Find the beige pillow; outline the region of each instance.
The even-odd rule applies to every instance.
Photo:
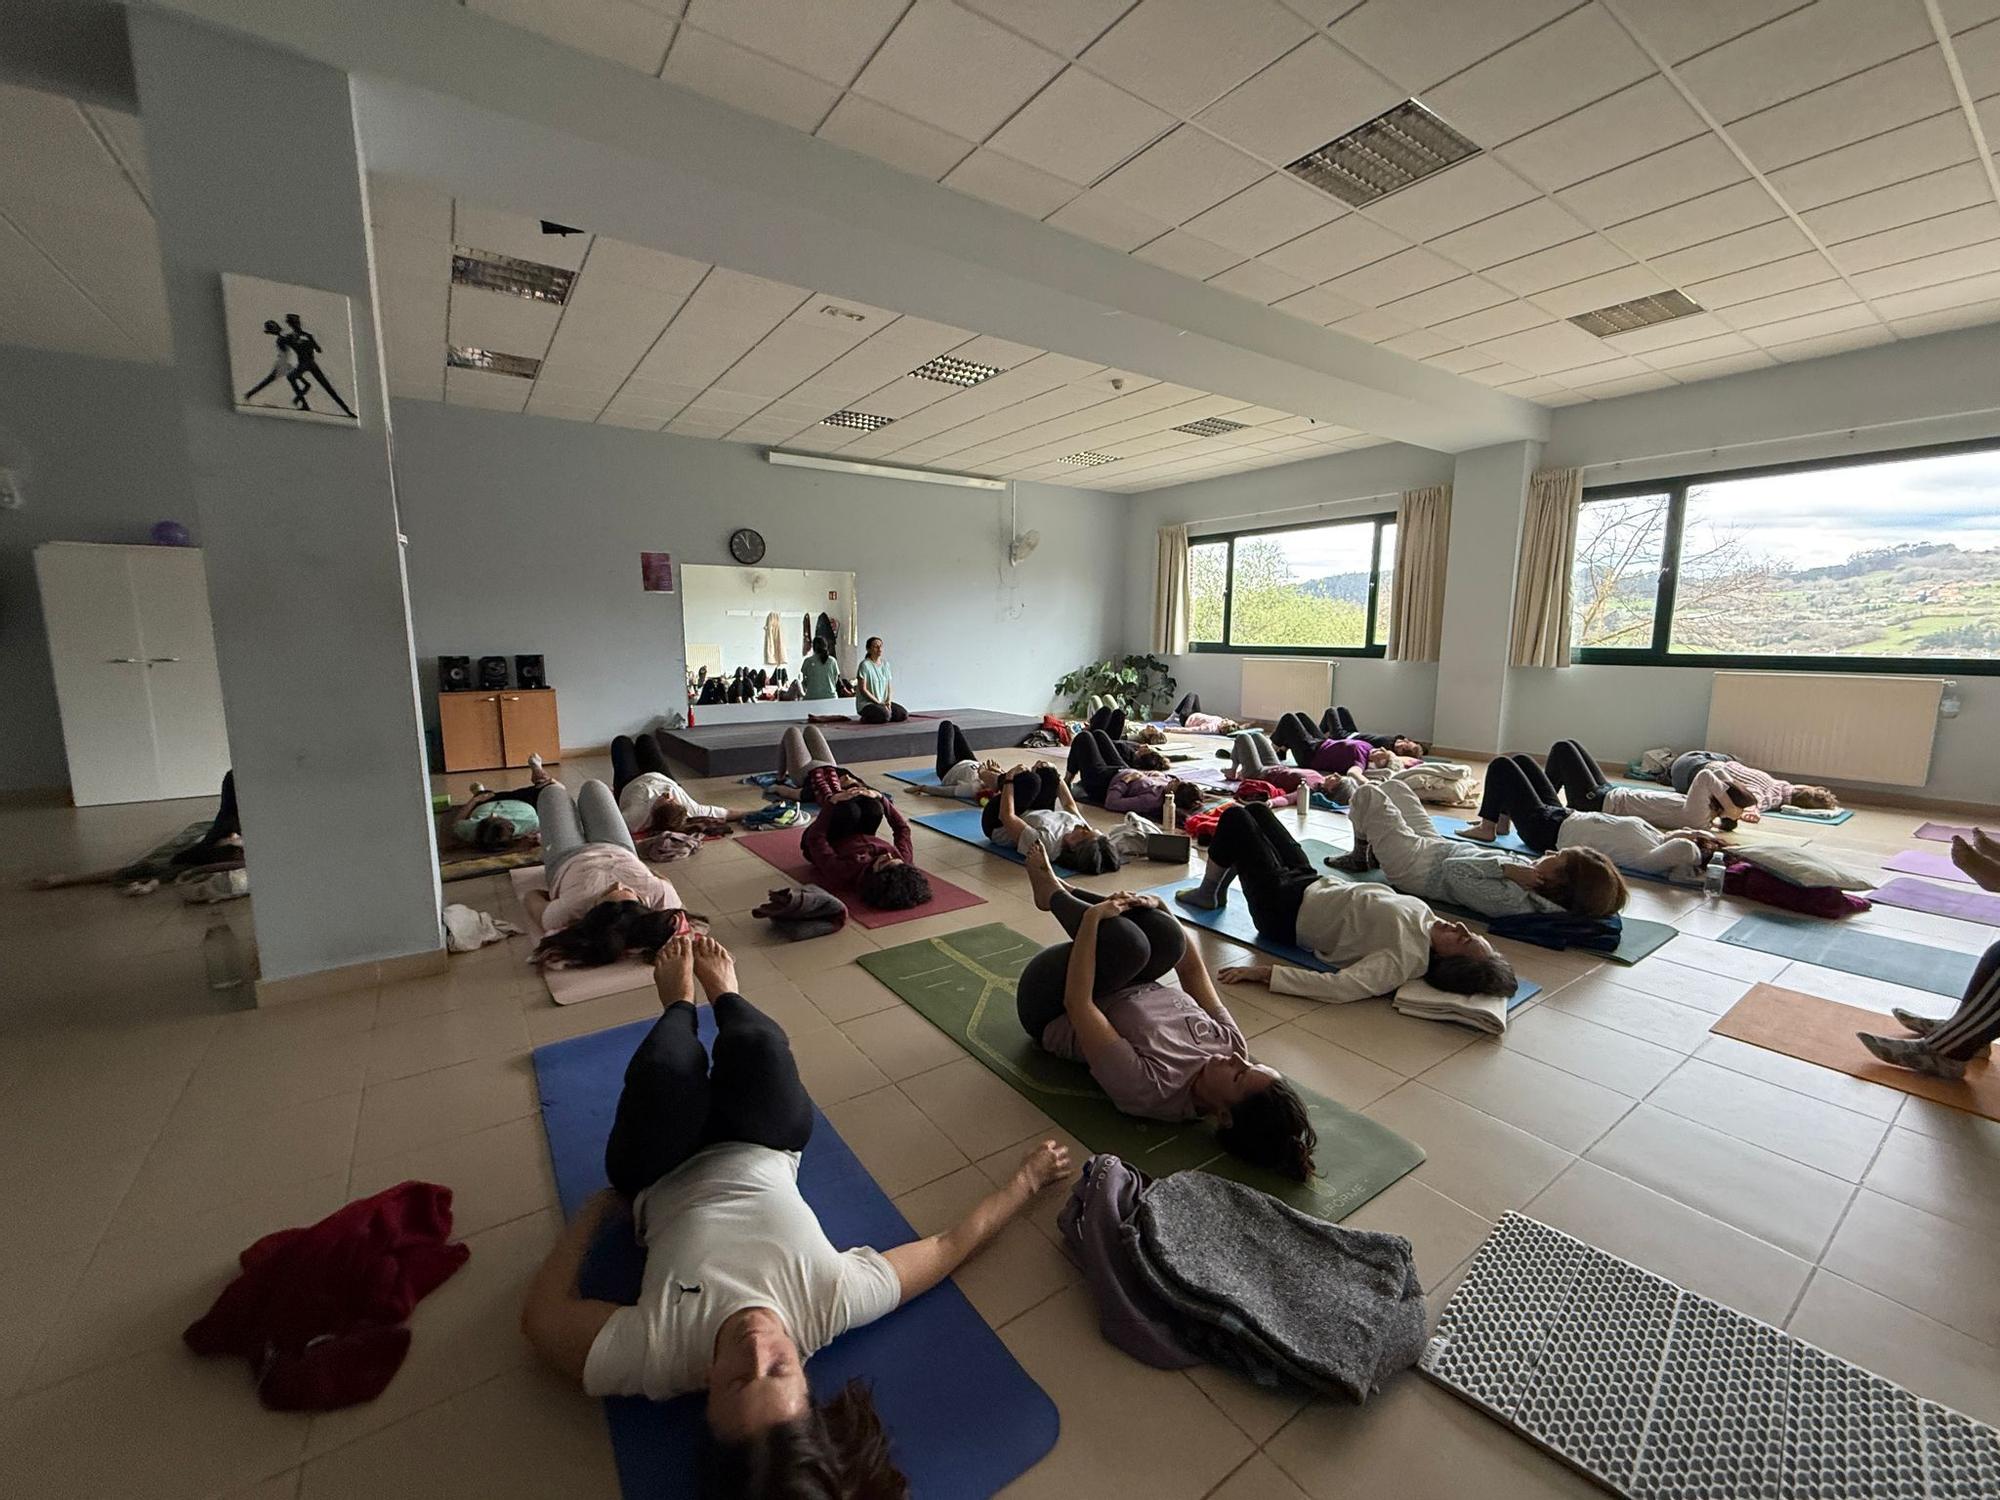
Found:
[[[1847,891],[1873,890],[1878,882],[1862,874],[1828,859],[1809,848],[1791,845],[1761,844],[1754,846],[1732,846],[1725,857],[1746,861],[1792,884],[1809,888],[1829,888]]]

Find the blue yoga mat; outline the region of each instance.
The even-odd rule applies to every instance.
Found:
[[[1786,913],[1745,915],[1720,937],[1723,942],[1866,977],[1870,977],[1955,998],[1962,997],[1970,983],[1977,959],[1973,954],[1934,947],[1835,924],[1822,919]]]
[[[849,1333],[813,1357],[808,1368],[815,1395],[829,1397],[853,1377],[867,1378],[893,1443],[895,1461],[920,1496],[986,1498],[1039,1462],[1056,1443],[1058,1411],[957,1288],[948,1282],[877,1322]],[[545,1131],[565,1217],[605,1183],[602,1159],[626,1064],[652,1023],[643,1021],[542,1047],[533,1052]],[[625,1500],[662,1500],[694,1493],[703,1422],[701,1397],[695,1394],[662,1404],[636,1397],[611,1398],[604,1405]],[[800,1187],[835,1247],[892,1246],[916,1238],[911,1226],[816,1108],[814,1133],[801,1161]],[[583,1296],[630,1304],[637,1299],[645,1255],[621,1223],[594,1244],[579,1279]],[[714,1040],[713,1012],[704,1005],[699,1012],[703,1040]]]
[[[886,773],[889,778],[914,786],[936,787],[941,785],[941,780],[934,769],[927,767],[901,770],[893,770]]]
[[[1025,859],[1013,846],[996,844],[988,839],[982,827],[982,812],[980,808],[967,806],[949,811],[918,816],[911,821],[946,836],[983,849],[999,857],[1008,859],[1018,864],[1025,864]]]
[[[1855,815],[1852,809],[1838,809],[1827,812],[1801,810],[1795,811],[1780,808],[1763,810],[1763,818],[1779,818],[1827,826],[1838,826],[1850,820]],[[1651,790],[1673,790],[1670,784],[1638,779],[1612,781],[1612,785]]]

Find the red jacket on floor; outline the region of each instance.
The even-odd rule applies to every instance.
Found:
[[[329,1410],[370,1400],[385,1388],[405,1357],[411,1334],[401,1323],[424,1296],[448,1279],[470,1256],[466,1245],[451,1242],[451,1189],[413,1180],[347,1205],[311,1227],[281,1230],[255,1242],[240,1254],[241,1273],[183,1337],[199,1355],[237,1355],[250,1361],[262,1404],[277,1410]]]

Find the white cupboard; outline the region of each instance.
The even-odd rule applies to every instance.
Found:
[[[199,549],[58,542],[36,547],[35,561],[69,765],[73,802],[82,806],[214,795],[230,763],[202,555]]]

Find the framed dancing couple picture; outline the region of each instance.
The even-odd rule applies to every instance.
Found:
[[[349,298],[334,292],[287,285],[225,271],[221,277],[234,406],[241,412],[339,424],[357,425],[355,362]]]

